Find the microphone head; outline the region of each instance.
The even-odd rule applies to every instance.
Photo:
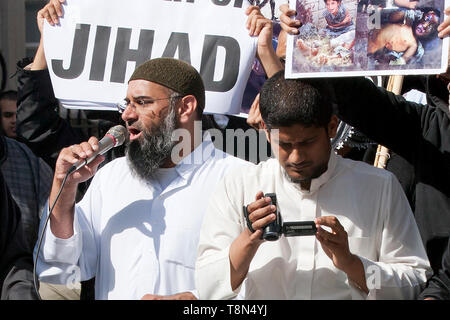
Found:
[[[110,128],[106,134],[109,135],[113,136],[116,142],[115,143],[114,147],[119,146],[123,144],[127,136],[128,132],[126,128],[124,126],[120,125],[113,126],[115,127]]]

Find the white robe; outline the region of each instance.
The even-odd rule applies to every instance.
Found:
[[[360,299],[369,298],[392,299],[414,299],[424,285],[430,272],[429,262],[410,207],[398,181],[391,173],[362,163],[342,158],[332,153],[325,173],[312,181],[310,191],[302,190],[286,178],[284,171],[276,159],[271,159],[251,168],[238,169],[227,175],[219,185],[210,201],[200,234],[198,257],[196,265],[196,285],[201,299],[229,299],[238,296],[248,299]],[[242,206],[252,203],[258,191],[276,194],[283,221],[299,221],[312,220],[321,216],[336,216],[347,232],[350,251],[361,259],[366,273],[366,283],[370,291],[368,296],[349,281],[346,274],[335,267],[314,236],[292,237],[282,237],[276,242],[264,242],[259,248],[250,265],[248,274],[242,286],[233,291],[230,284],[230,273],[229,250],[231,244],[246,227]]]
[[[215,148],[210,139],[200,145],[175,168],[178,176],[163,190],[158,183],[146,183],[132,176],[129,166],[125,158],[116,159],[98,171],[82,201],[75,206],[74,235],[68,239],[57,239],[48,227],[41,250],[37,270],[40,280],[47,282],[71,285],[74,280],[86,280],[95,276],[95,299],[140,299],[146,294],[168,295],[189,291],[195,293],[194,270],[200,226],[210,196],[220,179],[228,169],[247,163],[242,160],[228,155]],[[42,219],[40,230],[48,213],[47,211]]]

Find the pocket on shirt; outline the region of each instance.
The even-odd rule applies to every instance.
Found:
[[[197,256],[198,235],[199,231],[195,231],[191,229],[177,229],[179,230],[174,230],[167,234],[173,241],[169,250],[165,254],[165,259],[170,262],[192,269],[194,269]]]

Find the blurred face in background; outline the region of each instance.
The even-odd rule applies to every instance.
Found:
[[[0,102],[0,109],[1,127],[3,130],[4,135],[10,138],[16,138],[16,120],[17,106],[17,102],[13,100],[6,99],[2,99]]]

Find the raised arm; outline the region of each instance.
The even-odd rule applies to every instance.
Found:
[[[42,28],[45,19],[50,20],[49,23],[54,24],[54,20],[63,12],[57,13],[62,8],[55,5],[65,1],[53,0],[37,13],[37,22],[41,37],[40,44],[31,65],[26,59],[19,62],[17,71],[18,75],[18,86],[17,133],[20,140],[27,144],[36,155],[42,158],[54,169],[56,160],[60,150],[65,146],[81,142],[86,139],[81,131],[73,129],[68,122],[61,118],[57,112],[59,103],[54,94],[48,70],[44,52]]]
[[[258,36],[257,51],[257,57],[261,62],[268,78],[283,68],[282,64],[276,54],[272,44],[273,30],[272,21],[264,17],[257,6],[250,6],[245,13],[248,15],[247,28],[252,36]]]

